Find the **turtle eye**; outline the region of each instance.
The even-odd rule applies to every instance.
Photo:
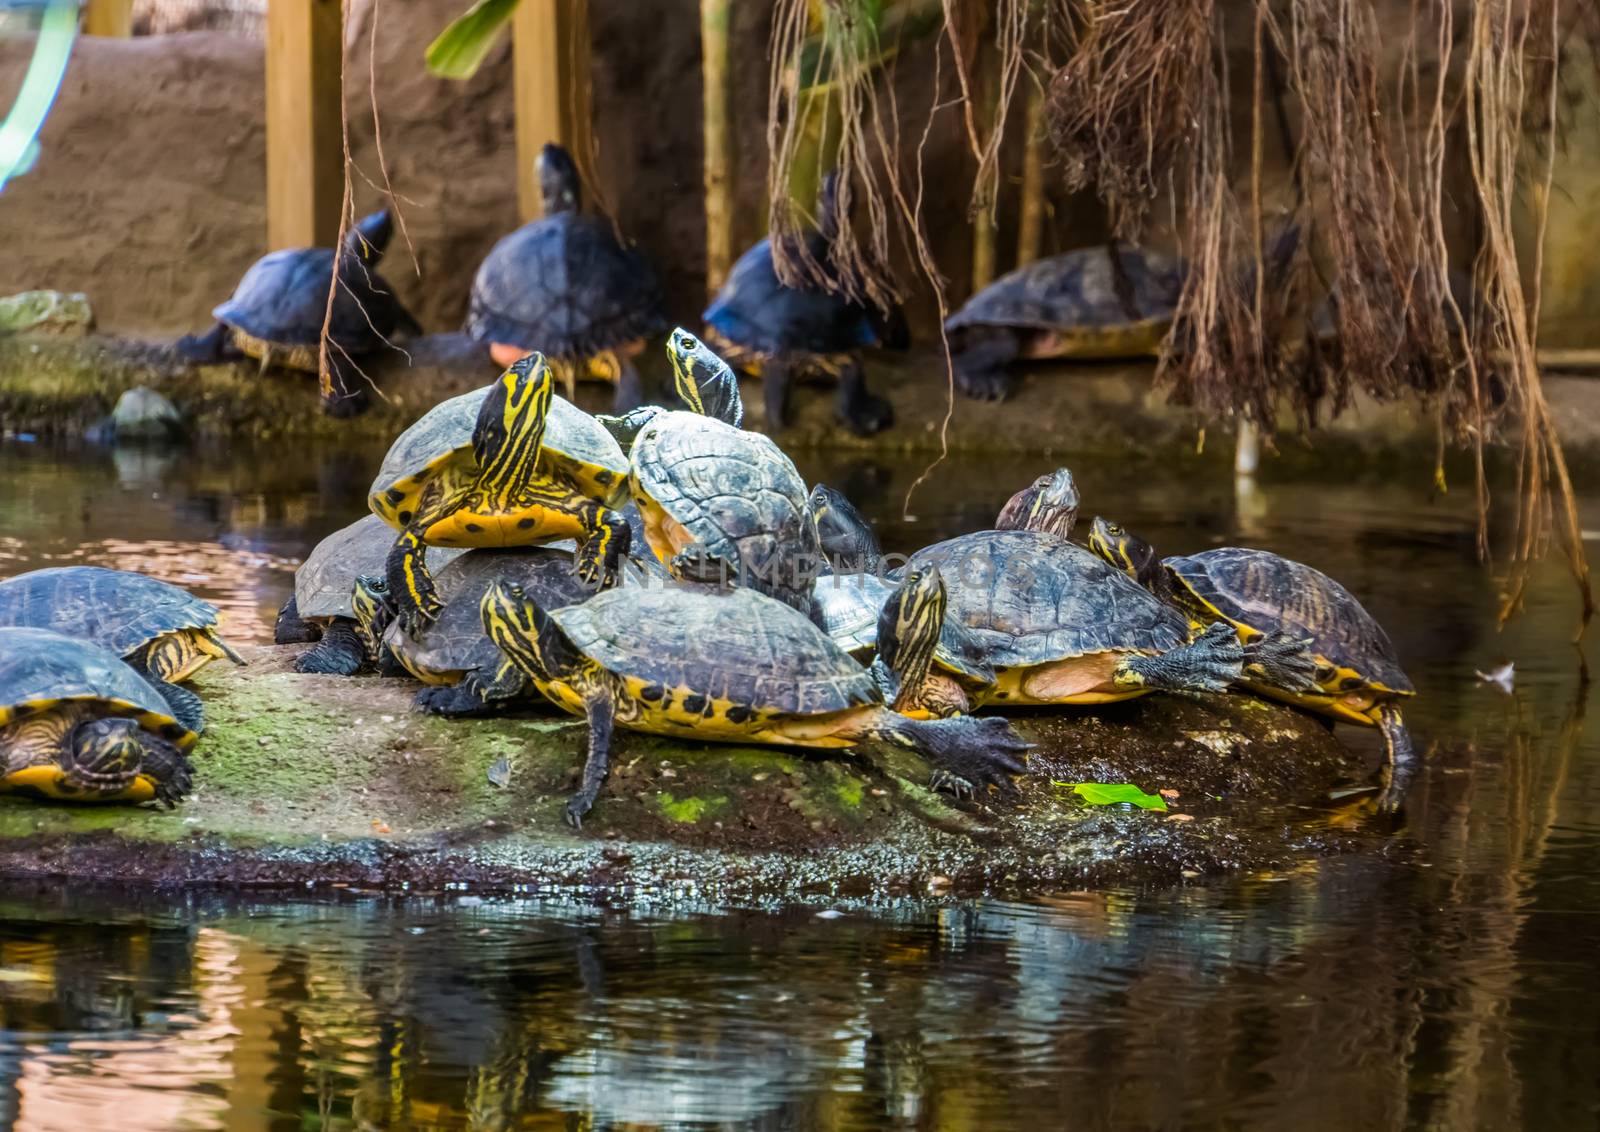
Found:
[[[1341,690],[1348,691],[1354,690],[1361,687],[1363,683],[1361,679],[1352,676],[1344,678],[1340,683]]]

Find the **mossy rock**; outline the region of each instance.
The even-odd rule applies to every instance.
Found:
[[[693,744],[620,732],[611,776],[582,831],[572,831],[562,820],[586,742],[583,723],[530,704],[519,714],[495,720],[447,721],[415,713],[410,681],[308,676],[292,672],[293,647],[252,649],[248,669],[212,666],[200,678],[210,722],[198,749],[195,795],[177,810],[54,807],[18,800],[0,802],[0,876],[95,879],[158,884],[324,886],[420,890],[592,886],[734,898],[807,892],[1004,891],[1171,880],[1232,869],[1279,867],[1341,844],[1321,814],[1329,787],[1370,769],[1312,717],[1245,697],[1153,696],[1093,712],[1038,712],[1017,717],[1017,728],[1037,745],[1018,800],[957,801],[926,789],[926,768],[910,753],[871,746],[827,758],[790,749]],[[1167,813],[1088,808],[1058,783],[1131,781],[1148,791],[1176,791]]]

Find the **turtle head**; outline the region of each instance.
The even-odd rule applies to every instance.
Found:
[[[737,379],[731,366],[689,331],[679,327],[668,336],[667,349],[674,375],[675,390],[682,401],[693,411],[737,427],[742,424],[743,407]]]
[[[585,664],[585,658],[551,615],[529,597],[521,586],[497,580],[488,587],[480,602],[480,613],[485,633],[521,672],[537,680],[564,679],[571,676]]]
[[[389,625],[397,615],[397,606],[391,596],[386,579],[380,576],[362,575],[354,581],[352,591],[352,609],[368,652],[369,659],[375,659],[381,652],[383,640]]]
[[[137,778],[144,758],[143,731],[137,723],[129,719],[114,718],[95,720],[81,724],[72,733],[63,769],[71,781],[85,793],[91,795],[114,796],[130,788]]]
[[[1002,530],[1023,530],[1052,533],[1064,538],[1069,536],[1075,524],[1080,499],[1074,478],[1068,469],[1061,468],[1039,477],[1030,485],[1012,496],[1002,509],[996,521],[996,528]]]
[[[1089,549],[1109,564],[1123,571],[1142,584],[1149,585],[1160,564],[1152,545],[1121,526],[1098,515],[1093,521],[1088,541]]]
[[[554,393],[554,377],[543,355],[535,351],[513,363],[491,387],[481,406],[471,440],[479,471],[479,485],[492,492],[520,492],[532,480]]]
[[[581,183],[577,167],[570,153],[557,143],[546,143],[540,151],[536,166],[544,214],[549,215],[578,210]]]
[[[808,508],[815,522],[822,552],[844,569],[864,572],[875,571],[881,559],[881,551],[875,534],[846,496],[826,485],[818,484],[808,497]]]
[[[366,216],[345,234],[345,251],[359,262],[370,267],[376,266],[383,256],[392,237],[393,227],[392,215],[387,208]]]
[[[920,688],[926,681],[940,637],[947,607],[947,590],[937,567],[925,569],[908,569],[899,588],[885,601],[878,623],[877,649],[879,657],[893,674],[896,687],[902,690]]]

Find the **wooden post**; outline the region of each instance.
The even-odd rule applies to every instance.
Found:
[[[701,32],[703,92],[704,204],[706,222],[707,294],[715,294],[724,282],[734,257],[733,192],[733,139],[730,127],[731,79],[729,68],[729,53],[732,0],[701,0]]]
[[[268,250],[314,245],[331,246],[337,238],[343,191],[342,110],[341,73],[343,34],[340,0],[269,0],[267,12],[266,83]]]
[[[589,164],[589,50],[585,0],[521,0],[513,17],[513,51],[518,197],[519,211],[524,221],[540,217],[542,209],[535,162],[543,145],[554,140],[571,151],[579,167],[592,175]]]
[[[1046,142],[1044,135],[1044,100],[1041,90],[1035,85],[1029,84],[1025,124],[1025,153],[1020,194],[1017,266],[1028,264],[1039,258],[1043,243],[1043,233],[1046,205],[1044,181],[1043,153]]]
[[[132,14],[133,0],[89,0],[84,25],[85,34],[96,36],[125,38],[132,36]]]

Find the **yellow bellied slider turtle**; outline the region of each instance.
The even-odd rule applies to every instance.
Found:
[[[302,248],[276,251],[258,260],[243,276],[232,297],[212,311],[218,322],[209,332],[180,339],[175,349],[194,362],[222,362],[231,352],[259,359],[263,370],[273,365],[314,374],[320,371],[320,342],[325,322],[329,327],[332,393],[324,402],[325,411],[340,418],[361,412],[367,405],[365,381],[356,369],[360,358],[385,349],[395,337],[421,335],[421,327],[397,299],[392,287],[375,271],[392,235],[392,220],[387,209],[364,218],[348,232],[338,262],[339,282],[328,323],[328,304],[336,257],[331,248]]]
[[[240,666],[245,663],[217,633],[218,608],[176,586],[138,573],[91,566],[43,568],[0,581],[0,626],[39,628],[102,645],[121,658],[166,699],[173,715],[196,734],[203,729],[203,703],[195,693],[179,686],[215,659],[225,658]]]
[[[914,720],[890,712],[874,679],[796,609],[749,589],[694,586],[628,587],[606,591],[582,604],[548,612],[512,587],[496,584],[485,594],[482,610],[485,631],[550,700],[569,712],[587,716],[590,735],[581,788],[567,804],[568,821],[577,826],[590,809],[606,774],[614,725],[685,739],[840,749],[874,738],[911,748],[928,760],[942,780],[957,790],[1010,785],[1008,776],[1025,770],[1019,758],[1028,748],[1002,719]],[[916,622],[930,654],[942,611],[936,609]],[[919,589],[919,603],[936,603],[937,594]],[[922,647],[913,639],[906,652]]]
[[[1082,248],[1034,261],[1006,274],[976,294],[946,321],[957,385],[967,396],[989,400],[1004,399],[1012,385],[1004,367],[1018,358],[1073,358],[1094,359],[1154,356],[1169,330],[1183,283],[1183,269],[1178,259],[1147,249],[1114,245]]]
[[[728,420],[683,411],[656,414],[639,430],[630,450],[629,491],[641,513],[650,549],[672,574],[702,577],[709,563],[730,574],[727,580],[754,588],[803,610],[810,608],[811,576],[799,558],[815,546],[814,527],[806,513],[806,486],[791,459],[769,437],[737,427],[742,410],[732,369],[690,333],[679,329],[669,336],[668,349],[680,395],[690,404],[718,406]]]
[[[355,675],[378,654],[378,642],[364,637],[355,603],[357,578],[366,574],[381,575],[394,540],[393,530],[378,516],[369,514],[322,539],[296,571],[294,592],[279,612],[274,635],[276,644],[311,643],[315,646],[296,657],[292,665],[298,672],[333,675]],[[427,549],[429,569],[440,569],[464,551],[437,547]],[[386,595],[386,586],[380,577],[375,595]]]
[[[629,546],[629,525],[615,509],[628,495],[628,462],[617,443],[596,419],[554,394],[552,374],[542,355],[535,353],[517,361],[491,386],[442,402],[395,439],[369,492],[371,510],[401,532],[389,555],[385,573],[404,631],[415,633],[442,608],[421,553],[425,545],[456,547],[532,546],[567,538],[579,538],[578,572],[587,583],[604,584],[612,579]]]
[[[140,802],[154,800],[172,807],[190,790],[192,767],[186,755],[198,736],[175,718],[161,693],[108,648],[39,628],[0,627],[0,791],[73,802]]]
[[[1246,666],[1246,685],[1258,692],[1334,719],[1379,728],[1386,747],[1385,778],[1379,806],[1391,811],[1400,807],[1416,770],[1416,754],[1399,704],[1416,693],[1385,630],[1343,585],[1310,566],[1255,548],[1223,547],[1159,560],[1152,546],[1115,523],[1096,518],[1088,545],[1097,553],[1201,624],[1227,626],[1248,644],[1275,634],[1306,639],[1312,670],[1310,682],[1302,682],[1299,669],[1285,672],[1280,662]]]
[[[886,314],[819,286],[795,288],[784,285],[777,275],[770,239],[763,239],[745,252],[735,264],[724,286],[702,315],[710,344],[737,368],[763,380],[766,428],[773,432],[787,426],[790,379],[819,373],[839,382],[838,417],[858,435],[870,435],[890,426],[894,415],[888,402],[868,392],[857,353],[872,345],[901,350],[909,346],[909,333],[899,307]],[[817,227],[804,235],[811,258],[827,270],[830,242],[840,222],[838,175],[831,172],[824,180],[817,204]]]
[[[541,351],[571,398],[577,379],[584,377],[613,382],[618,410],[632,408],[645,398],[632,360],[650,339],[667,327],[663,295],[653,268],[642,254],[619,244],[609,220],[579,212],[579,175],[570,155],[558,145],[546,144],[539,155],[537,172],[543,199],[544,216],[501,238],[479,268],[472,288],[466,331],[472,338],[488,342],[495,362],[503,368],[533,350]]]
[[[519,586],[544,608],[558,609],[593,597],[596,588],[578,578],[572,553],[551,547],[526,549],[481,549],[465,553],[440,571],[435,579],[444,610],[414,637],[402,631],[392,617],[392,606],[381,603],[387,592],[372,590],[382,579],[362,577],[357,584],[373,594],[373,606],[380,612],[370,627],[401,666],[428,686],[417,694],[416,707],[433,715],[460,716],[484,714],[527,691],[527,681],[485,634],[480,609],[482,598],[493,583]]]

